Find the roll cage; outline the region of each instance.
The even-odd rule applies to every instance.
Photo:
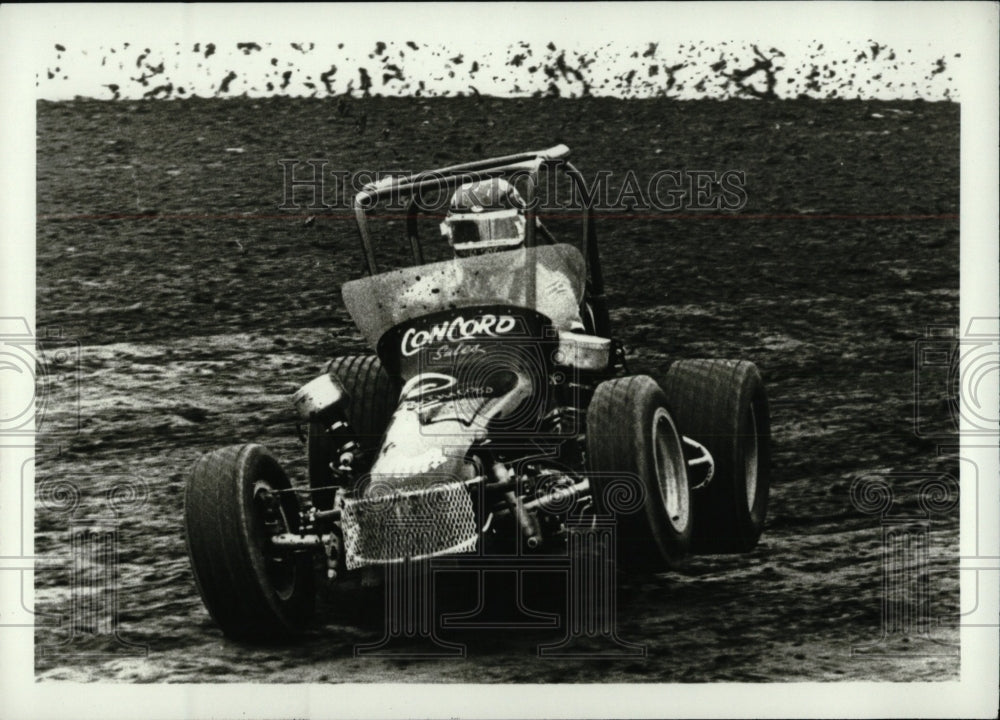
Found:
[[[561,144],[546,149],[486,159],[424,171],[407,176],[388,177],[366,185],[355,196],[353,207],[363,248],[366,273],[373,276],[379,272],[367,214],[385,202],[406,202],[406,231],[414,265],[425,264],[418,226],[421,193],[428,190],[453,191],[462,184],[482,179],[497,178],[524,180],[524,191],[526,224],[525,245],[530,248],[539,244],[539,235],[543,243],[555,243],[556,239],[536,220],[538,216],[536,192],[542,168],[560,171],[570,179],[582,205],[581,214],[580,248],[586,264],[586,281],[585,302],[592,326],[589,331],[608,338],[610,330],[604,291],[604,284],[592,207],[594,199],[589,196],[582,173],[567,160],[571,149]]]

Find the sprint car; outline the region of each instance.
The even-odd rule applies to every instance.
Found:
[[[689,553],[738,553],[753,549],[761,534],[769,501],[770,423],[766,391],[756,366],[744,360],[677,359],[662,378],[628,372],[626,350],[610,327],[593,208],[581,201],[575,237],[558,237],[536,207],[536,191],[552,173],[580,187],[585,180],[563,145],[382,180],[365,186],[353,201],[367,275],[342,286],[344,302],[372,354],[337,357],[291,398],[302,426],[309,477],[291,479],[277,458],[259,444],[236,445],[207,453],[196,462],[187,480],[184,511],[188,550],[198,590],[212,618],[228,637],[247,640],[292,636],[310,625],[319,591],[366,571],[398,563],[502,551],[524,557],[563,550],[572,529],[591,518],[611,518],[616,531],[615,560],[621,572],[655,572],[677,567]],[[421,237],[421,227],[436,219],[423,200],[436,193],[445,197],[470,180],[501,177],[524,187],[526,224],[523,248],[429,261],[438,244]],[[376,265],[373,210],[393,206],[405,215],[406,243],[390,244],[397,268]],[[541,304],[537,280],[541,268],[560,275],[571,290]],[[555,316],[580,317],[579,323],[556,322]]]

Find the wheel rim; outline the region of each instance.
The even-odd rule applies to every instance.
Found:
[[[749,434],[743,438],[744,473],[747,505],[749,510],[753,510],[756,498],[758,481],[758,439],[756,414],[752,403],[749,409]]]
[[[288,600],[294,593],[296,574],[293,559],[287,552],[283,552],[270,544],[270,538],[282,533],[290,532],[291,528],[282,505],[272,494],[274,489],[266,481],[260,480],[254,484],[253,499],[254,514],[257,526],[257,543],[264,557],[267,575],[276,594],[283,600]]]
[[[674,530],[680,533],[685,531],[689,522],[689,499],[686,475],[683,471],[682,454],[677,444],[677,433],[666,409],[661,407],[654,414],[652,431],[653,435],[654,455],[658,483],[667,517]]]

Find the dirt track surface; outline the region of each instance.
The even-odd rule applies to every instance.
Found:
[[[944,680],[958,677],[957,631],[936,622],[958,614],[958,508],[948,497],[924,516],[920,487],[929,478],[958,474],[956,459],[914,432],[914,350],[928,326],[958,324],[958,105],[922,102],[510,100],[261,100],[38,104],[37,325],[80,343],[79,369],[51,379],[37,456],[36,553],[50,560],[36,574],[36,671],[40,679],[203,682],[262,681],[660,682],[826,680]],[[412,661],[354,658],[353,645],[380,639],[380,630],[331,612],[316,632],[294,646],[252,649],[227,642],[210,621],[194,588],[183,541],[182,500],[185,475],[198,454],[234,442],[261,442],[300,475],[305,463],[287,398],[332,356],[364,350],[340,302],[339,284],[361,272],[359,247],[349,212],[282,211],[282,159],[327,158],[331,169],[418,169],[557,143],[566,141],[583,171],[611,170],[613,188],[630,168],[641,180],[661,169],[745,170],[749,219],[637,212],[599,217],[613,321],[621,338],[634,348],[633,367],[657,376],[679,357],[745,357],[761,367],[773,402],[774,474],[769,524],[759,547],[747,556],[693,557],[685,570],[626,583],[619,599],[618,636],[646,646],[647,656],[626,661],[538,658],[535,646],[558,639],[551,631],[463,635],[469,651],[464,659]],[[50,649],[66,639],[73,598],[69,544],[74,525],[115,523],[119,529],[119,635],[149,648],[146,657],[133,657],[104,635],[63,646],[96,651],[91,658]],[[851,652],[882,637],[883,525],[849,491],[858,478],[884,478],[894,493],[886,517],[923,518],[928,561],[911,572],[927,585],[905,607],[934,621],[928,636],[894,633],[867,655]],[[947,430],[948,400],[927,395],[924,409],[937,431]],[[79,502],[60,492],[63,480],[75,486]]]

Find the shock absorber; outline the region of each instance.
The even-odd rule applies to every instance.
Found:
[[[336,472],[347,473],[351,472],[358,446],[353,439],[353,433],[344,413],[343,405],[347,395],[346,391],[338,380],[327,372],[302,386],[294,395],[292,401],[300,417],[310,423],[319,423],[334,440],[333,446],[337,449],[333,452],[333,458],[329,467]],[[337,439],[342,440],[338,446]]]
[[[354,440],[349,440],[339,447],[338,453],[337,468],[331,468],[343,473],[350,473],[353,469],[353,464],[358,445]],[[334,432],[332,427],[330,433]],[[346,425],[346,422],[342,425]]]
[[[540,525],[536,515],[525,509],[524,504],[515,491],[508,490],[504,494],[505,499],[516,519],[526,547],[532,550],[536,549],[541,545],[542,537]],[[492,467],[494,478],[498,483],[506,483],[509,479],[509,471],[503,462],[495,462]]]

